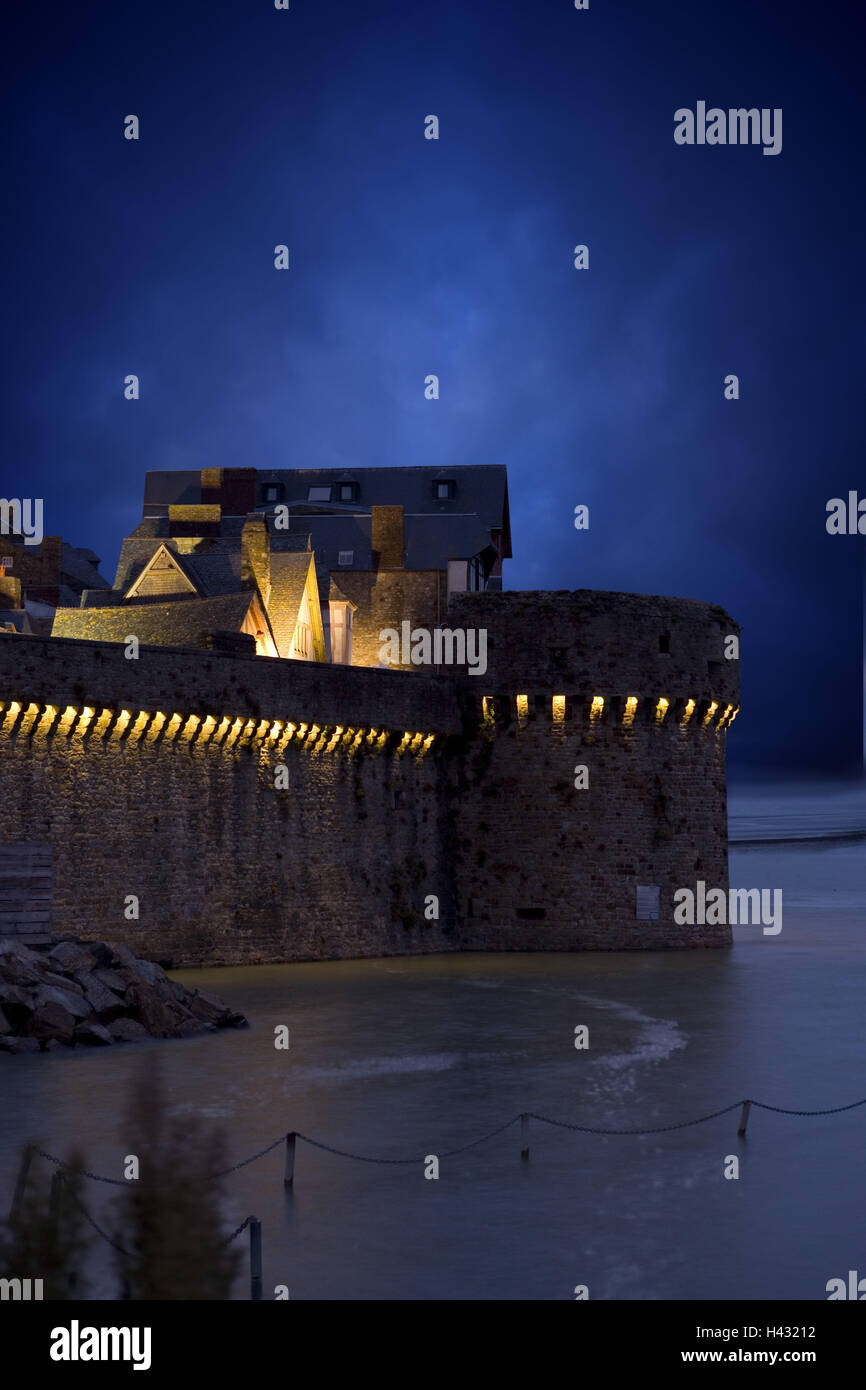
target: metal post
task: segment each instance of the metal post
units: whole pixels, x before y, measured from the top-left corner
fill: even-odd
[[[257,1218],[251,1216],[249,1225],[250,1233],[250,1255],[251,1301],[262,1301],[262,1248],[261,1221]]]
[[[293,1184],[295,1156],[296,1136],[296,1132],[288,1132],[286,1136],[285,1166],[284,1185],[285,1188],[291,1188]]]
[[[751,1101],[747,1100],[743,1103],[739,1127],[737,1132],[739,1137],[745,1136],[748,1119],[751,1106]]]
[[[521,1113],[520,1119],[521,1123],[521,1158],[525,1160],[529,1159],[529,1115],[526,1113]]]

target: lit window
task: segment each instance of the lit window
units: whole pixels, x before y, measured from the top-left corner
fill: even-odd
[[[354,550],[342,550],[338,552],[338,564],[341,566],[352,566],[354,561]]]
[[[322,501],[329,502],[331,499],[331,486],[310,486],[308,489],[308,501]]]
[[[437,480],[434,484],[434,495],[437,500],[448,500],[454,497],[455,488],[455,484],[453,480]]]

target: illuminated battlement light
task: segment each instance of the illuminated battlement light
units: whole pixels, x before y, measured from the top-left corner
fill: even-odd
[[[417,732],[414,736],[410,745],[413,749],[419,747],[421,743],[423,736],[422,732]]]
[[[591,703],[590,716],[591,720],[595,720],[601,717],[603,713],[605,704],[604,697],[598,696],[594,696]]]
[[[690,698],[685,707],[683,715],[682,724],[686,726],[694,713],[696,706],[695,700]]]
[[[485,723],[493,723],[495,716],[493,696],[482,696],[482,715]]]
[[[366,740],[368,744],[372,745],[376,739],[377,735],[377,731],[375,728],[371,728],[366,736]]]
[[[114,717],[114,712],[111,708],[103,707],[95,724],[91,737],[95,740],[99,741],[105,738],[108,732]]]
[[[217,722],[214,716],[207,715],[202,723],[197,743],[206,744],[209,740],[214,731]]]
[[[3,725],[3,731],[9,733],[12,731],[17,721],[21,709],[20,705],[16,700],[10,703]],[[64,732],[69,732],[67,728]]]
[[[226,747],[233,747],[238,740],[244,726],[244,721],[239,717],[233,721],[230,729],[226,737],[225,744]]]
[[[149,712],[145,711],[140,711],[136,720],[130,732],[129,741],[132,745],[139,741],[143,734],[151,717]]]
[[[214,745],[219,746],[225,737],[230,726],[230,717],[224,716],[221,720],[214,735],[213,741]]]
[[[625,709],[623,719],[623,724],[632,724],[634,720],[639,698],[632,696],[626,698]]]
[[[75,735],[81,735],[86,730],[92,719],[95,711],[89,707],[84,707],[81,711],[75,731]]]
[[[200,722],[200,717],[196,715],[189,715],[187,720],[180,740],[186,743],[190,742]]]
[[[147,732],[147,742],[154,742],[166,721],[166,716],[164,712],[158,711],[153,715],[153,717],[150,727]]]
[[[554,723],[560,723],[564,721],[565,717],[565,695],[554,695],[552,698],[552,717]]]
[[[669,709],[669,700],[663,697],[660,697],[657,704],[656,711],[656,717],[658,722],[663,722]]]
[[[705,726],[710,723],[716,710],[718,709],[718,702],[713,701],[710,705],[706,714],[703,720],[703,725]]]
[[[320,732],[320,726],[314,723],[311,727],[309,733],[309,737],[310,741],[315,740],[318,736]]]
[[[305,738],[308,727],[309,727],[307,723],[301,723],[298,730],[298,736],[301,741]]]
[[[431,747],[435,739],[435,734],[429,734],[424,740],[424,749],[427,750]]]
[[[382,731],[377,740],[377,746],[383,750],[387,743],[388,735],[387,731]]]
[[[119,739],[126,729],[132,717],[130,710],[122,710],[119,714],[112,730],[112,737]]]
[[[53,705],[47,704],[43,707],[43,711],[39,722],[37,732],[43,737],[47,736],[56,717],[58,712]]]
[[[518,719],[524,719],[528,718],[528,709],[529,707],[528,696],[524,694],[518,694],[516,697],[516,708]]]

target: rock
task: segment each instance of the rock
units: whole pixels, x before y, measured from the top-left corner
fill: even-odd
[[[35,1038],[27,1037],[15,1037],[3,1035],[0,1038],[0,1051],[15,1054],[39,1051],[40,1047],[39,1041]]]
[[[46,971],[41,975],[39,983],[57,988],[67,990],[80,995],[84,994],[83,988],[79,982],[65,975],[60,975],[50,971]]]
[[[195,1017],[208,1022],[219,1023],[230,1011],[227,1005],[217,998],[202,991],[196,990],[184,1000],[185,1005]]]
[[[40,985],[33,996],[36,1009],[46,1004],[51,1003],[61,1006],[77,1019],[85,1019],[93,1011],[81,992],[77,993],[64,988],[57,988],[53,986]]]
[[[0,1005],[9,1019],[15,1031],[20,1032],[22,1026],[33,1012],[34,1006],[32,994],[21,986],[0,981]]]
[[[150,962],[140,960],[133,966],[123,966],[118,972],[125,984],[144,984],[159,990],[165,990],[168,983],[167,978],[160,967]]]
[[[177,1030],[177,1035],[182,1037],[209,1032],[216,1031],[216,1025],[197,1018],[187,1018],[180,1023]]]
[[[69,937],[36,951],[11,938],[0,940],[0,1049],[7,1052],[45,1050],[78,1044],[105,1046],[114,1041],[133,1041],[149,1035],[156,1037],[184,1037],[226,1027],[247,1027],[247,1020],[215,996],[201,990],[191,991],[168,978],[160,964],[138,958],[125,944],[106,942],[85,943]]]
[[[122,979],[128,983],[139,983],[157,987],[166,981],[165,972],[157,965],[139,958],[126,946],[120,943],[105,943],[95,943],[94,953],[99,961],[100,965],[119,972]]]
[[[134,1019],[126,1017],[120,1017],[107,1025],[107,1031],[114,1041],[136,1041],[147,1036],[147,1031],[141,1023]]]
[[[122,979],[118,973],[112,969],[103,967],[92,971],[92,977],[111,990],[120,995],[124,994],[128,986],[126,981]]]
[[[62,1038],[71,1038],[76,1024],[76,1018],[62,1004],[49,1000],[37,1007],[25,1025],[24,1032],[26,1036],[35,1039]]]
[[[85,1022],[77,1025],[74,1031],[74,1037],[76,1042],[89,1045],[112,1045],[113,1037],[105,1027],[95,1022]]]
[[[180,1025],[189,1015],[180,1005],[173,1001],[162,999],[156,991],[147,984],[131,984],[127,992],[126,1002],[134,1017],[138,1019],[152,1036],[165,1037],[176,1036]]]
[[[84,991],[85,999],[92,1009],[99,1017],[100,1022],[107,1023],[125,1014],[127,1010],[125,1001],[94,977],[86,985]]]
[[[52,947],[48,954],[48,962],[53,962],[66,972],[72,975],[77,971],[91,971],[95,963],[94,957],[89,946],[84,943],[72,940],[65,940]]]
[[[39,983],[45,973],[43,969],[37,969],[30,966],[25,962],[12,955],[0,956],[0,980],[27,986]]]
[[[11,956],[34,969],[41,969],[43,958],[15,938],[0,938],[0,957]]]

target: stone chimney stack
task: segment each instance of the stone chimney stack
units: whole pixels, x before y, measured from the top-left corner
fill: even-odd
[[[246,520],[242,529],[242,554],[241,577],[243,583],[253,583],[257,585],[265,606],[269,604],[271,591],[270,570],[270,539],[265,518],[254,514]]]
[[[402,505],[390,506],[375,506],[371,508],[372,551],[378,554],[378,569],[403,569],[405,561],[404,512]]]

